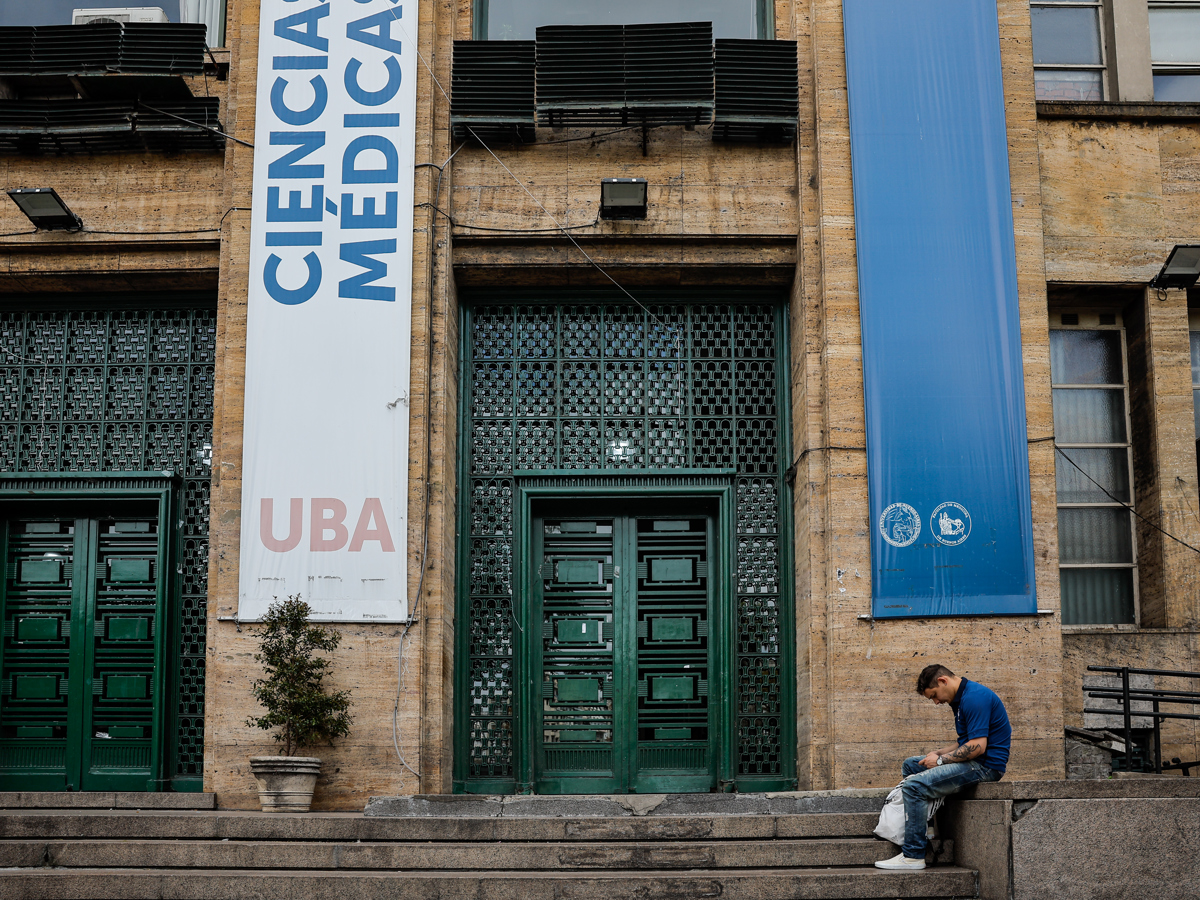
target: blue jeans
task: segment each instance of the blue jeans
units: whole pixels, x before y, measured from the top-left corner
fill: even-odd
[[[971,784],[994,782],[1002,777],[1002,773],[984,766],[973,760],[962,763],[950,763],[926,769],[921,766],[922,756],[912,756],[904,761],[902,769],[905,776],[914,775],[903,782],[902,789],[906,819],[904,840],[902,848],[904,857],[924,859],[927,845],[928,809],[930,801],[948,796]]]

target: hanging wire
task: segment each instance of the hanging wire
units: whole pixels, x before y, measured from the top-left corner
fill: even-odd
[[[1055,450],[1086,478],[1114,502],[1127,509],[1143,522],[1179,544],[1199,554],[1200,549],[1172,534],[1154,522],[1144,516],[1131,505],[1119,499],[1093,478],[1082,468],[1060,447],[1055,444]]]

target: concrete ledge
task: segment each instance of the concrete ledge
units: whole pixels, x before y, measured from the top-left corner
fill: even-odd
[[[648,816],[694,816],[797,815],[827,813],[879,813],[890,788],[828,791],[728,794],[678,794],[567,796],[528,795],[422,795],[370,798],[363,814],[373,817],[557,817],[562,818]]]
[[[963,800],[1031,800],[1054,799],[1123,799],[1146,798],[1200,798],[1200,778],[1188,778],[1169,776],[1152,776],[1137,779],[1074,780],[1068,781],[1017,781],[975,785],[956,795]]]
[[[1067,118],[1156,121],[1169,120],[1200,121],[1200,103],[1170,102],[1155,102],[1063,101],[1037,101],[1036,106],[1038,118]]]
[[[985,900],[1084,900],[1168,896],[1174,900],[1200,900],[1200,779],[1157,778],[1129,780],[1000,783],[975,787],[948,802],[941,816],[945,834],[954,839],[955,864],[978,871],[980,899]]]
[[[216,810],[216,793],[94,792],[0,792],[0,809],[135,809],[158,810]]]

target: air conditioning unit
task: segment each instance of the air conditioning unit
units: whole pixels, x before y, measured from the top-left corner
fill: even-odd
[[[163,9],[155,7],[146,7],[136,8],[125,7],[121,8],[93,8],[73,9],[72,14],[72,24],[81,25],[101,23],[162,23],[169,22],[169,18]]]

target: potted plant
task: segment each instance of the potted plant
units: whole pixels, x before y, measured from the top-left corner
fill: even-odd
[[[250,757],[251,770],[258,783],[263,812],[303,812],[309,809],[320,765],[320,758],[297,756],[296,752],[349,734],[351,721],[349,712],[350,700],[348,691],[327,692],[321,682],[332,663],[317,653],[333,651],[341,641],[341,633],[310,621],[311,608],[296,595],[272,603],[264,617],[259,651],[254,658],[263,665],[265,675],[251,686],[255,698],[266,711],[266,715],[248,718],[247,724],[270,731],[281,746],[282,755]]]

